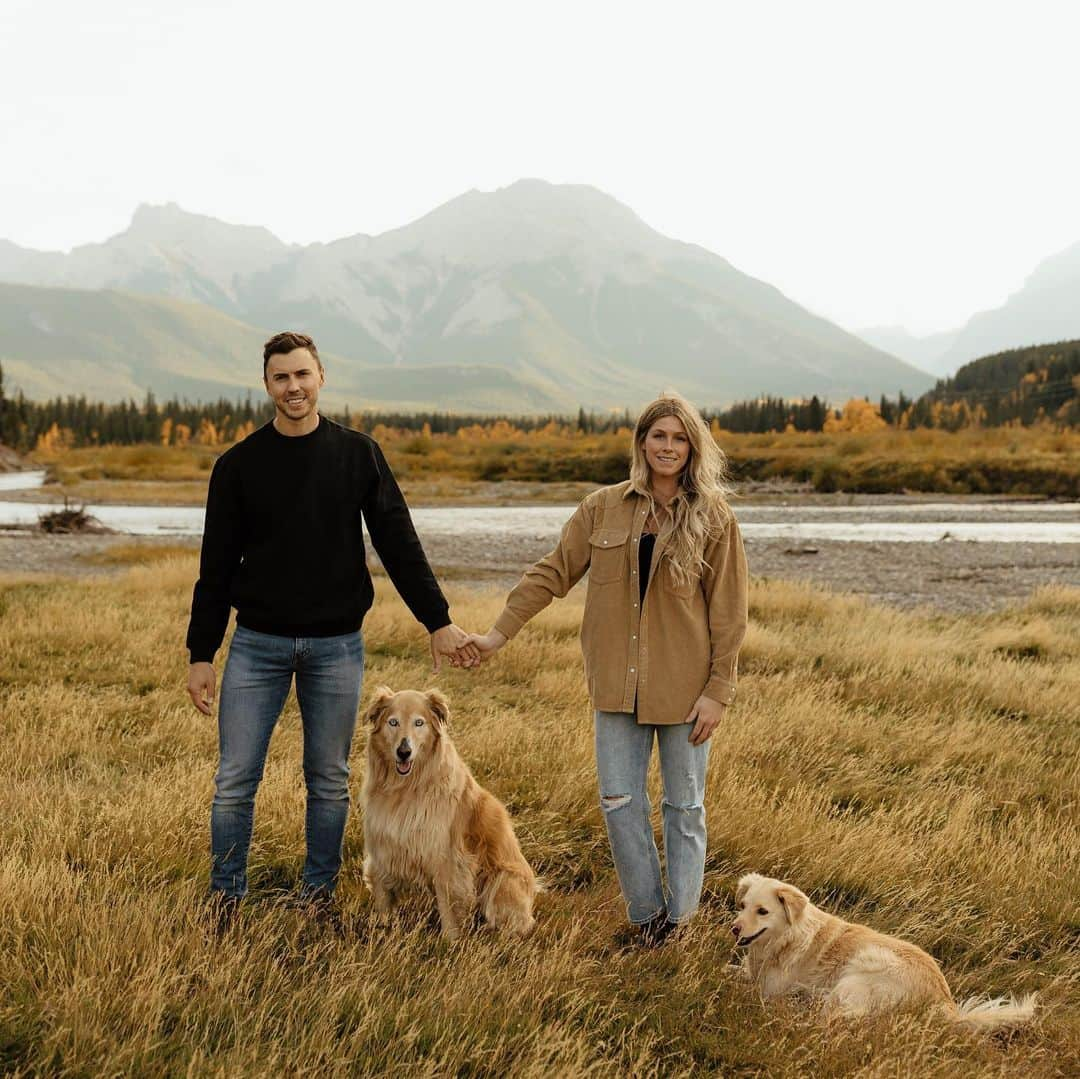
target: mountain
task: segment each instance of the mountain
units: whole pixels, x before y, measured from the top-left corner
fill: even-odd
[[[900,358],[925,371],[941,375],[950,373],[940,367],[941,357],[948,351],[959,334],[959,330],[945,331],[921,337],[912,334],[901,326],[880,326],[861,329],[854,331],[858,337],[875,347]]]
[[[0,284],[0,356],[9,393],[17,387],[32,399],[83,393],[95,400],[141,399],[150,388],[160,395],[199,398],[240,395],[257,386],[261,370],[261,353],[266,334],[208,307],[170,299],[131,295],[110,290],[94,291]]]
[[[1023,287],[998,308],[977,314],[970,319],[941,358],[941,369],[954,370],[962,364],[988,354],[1037,343],[1054,342],[1080,337],[1080,241],[1040,263],[1026,280]]]
[[[1010,349],[1027,347],[1033,344],[1058,342],[1080,337],[1080,246],[1079,242],[1041,262],[1025,281],[1023,286],[1000,307],[975,314],[962,328],[919,338],[898,327],[877,328],[855,331],[863,340],[938,375],[949,375],[973,360]]]
[[[261,353],[269,332],[245,324],[204,305],[109,290],[96,291],[0,284],[0,360],[8,393],[21,391],[32,400],[83,394],[94,400],[142,399],[150,389],[160,398],[212,399],[261,393]],[[439,402],[441,407],[465,412],[473,403],[481,411],[556,411],[562,403],[534,382],[499,369],[460,365],[373,367],[320,350],[328,378],[323,397],[331,408],[371,401],[387,408],[416,410]]]
[[[287,245],[262,228],[234,226],[168,206],[139,208],[128,230],[103,243],[76,248],[69,255],[42,253],[0,243],[0,281],[132,292],[198,302],[253,326],[310,331],[322,349],[371,368],[363,382],[366,396],[381,400],[389,393],[428,407],[477,394],[477,406],[533,410],[636,405],[666,386],[676,386],[703,404],[714,405],[763,393],[830,397],[925,390],[933,379],[795,304],[771,286],[741,273],[717,254],[662,236],[615,199],[591,187],[524,180],[492,193],[468,192],[404,227],[376,236],[356,235],[327,244]],[[409,372],[438,366],[427,386]]]
[[[243,280],[284,258],[291,249],[263,228],[227,224],[206,216],[188,213],[172,203],[161,206],[139,206],[127,230],[104,242],[76,247],[69,255],[32,251],[0,240],[0,281],[83,289],[117,289],[203,303],[233,315],[243,314],[236,292]]]

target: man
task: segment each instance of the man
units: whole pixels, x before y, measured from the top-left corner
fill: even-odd
[[[375,549],[401,597],[430,634],[435,671],[445,656],[456,666],[477,664],[480,655],[448,617],[448,607],[413,528],[407,505],[377,443],[320,416],[316,402],[326,377],[314,342],[307,335],[285,332],[272,337],[264,346],[264,385],[275,407],[274,419],[220,456],[210,478],[199,579],[195,586],[187,642],[191,663],[187,689],[197,709],[210,716],[215,692],[214,656],[224,637],[231,606],[237,608],[237,625],[222,680],[218,716],[220,760],[211,815],[211,895],[233,910],[247,891],[247,865],[255,799],[272,733],[295,676],[304,737],[303,768],[307,791],[306,852],[301,896],[328,902],[336,886],[349,803],[348,758],[360,696],[364,657],[360,626],[375,594],[365,560],[361,518],[366,521]]]

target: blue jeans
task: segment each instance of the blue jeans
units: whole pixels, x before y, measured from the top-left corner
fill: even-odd
[[[356,721],[364,664],[363,640],[359,632],[324,638],[294,638],[271,635],[236,627],[221,684],[219,708],[219,740],[220,758],[211,813],[211,890],[235,897],[246,895],[248,854],[252,835],[255,794],[262,777],[270,739],[295,676],[297,696],[303,723],[303,769],[307,792],[306,829],[307,854],[303,872],[303,891],[331,895],[336,884],[349,805],[349,752]]]
[[[639,725],[634,714],[596,711],[595,742],[602,809],[618,878],[631,924],[642,924],[664,914],[669,922],[679,923],[691,918],[698,905],[702,889],[706,847],[706,825],[703,801],[709,741],[697,747],[688,742],[692,724]],[[647,793],[647,777],[654,736],[658,744],[663,785],[662,817],[667,879],[665,891],[650,817],[651,809]]]

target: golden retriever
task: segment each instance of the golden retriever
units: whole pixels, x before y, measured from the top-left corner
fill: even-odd
[[[439,691],[395,691],[380,686],[366,713],[369,729],[366,778],[363,790],[365,857],[362,871],[379,917],[389,914],[400,891],[414,885],[434,890],[443,936],[456,940],[477,906],[492,927],[525,936],[534,928],[533,903],[539,887],[532,869],[523,856],[505,807],[476,781],[456,750],[448,730],[449,705]]]
[[[938,1005],[953,1019],[987,1029],[1028,1021],[1034,1012],[1034,993],[1022,999],[969,1000],[956,1006],[943,974],[932,957],[915,945],[844,920],[815,907],[802,891],[790,884],[754,873],[741,877],[736,892],[738,914],[731,928],[738,945],[747,949],[742,967],[766,999],[802,990],[822,995],[826,1014],[851,1018],[918,1005]]]

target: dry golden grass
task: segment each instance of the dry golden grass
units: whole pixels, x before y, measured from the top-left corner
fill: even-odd
[[[479,931],[454,948],[441,942],[423,908],[407,907],[394,931],[372,931],[360,876],[361,826],[355,813],[347,831],[342,932],[320,927],[272,898],[296,880],[302,858],[303,796],[298,715],[291,699],[275,737],[258,801],[250,902],[233,931],[217,940],[205,915],[209,803],[216,756],[216,728],[185,701],[183,635],[196,559],[187,555],[106,580],[0,579],[0,836],[0,1066],[9,1075],[495,1075],[1042,1076],[1075,1074],[1080,1066],[1078,956],[1080,590],[1046,589],[1021,608],[980,618],[907,614],[785,583],[755,584],[739,701],[712,748],[707,799],[710,831],[705,900],[693,936],[678,947],[643,953],[618,947],[622,912],[595,793],[590,718],[576,641],[581,596],[554,605],[480,673],[450,671],[438,680],[452,698],[457,741],[480,780],[509,803],[525,853],[548,881],[535,936],[521,944]],[[793,879],[825,907],[918,942],[940,959],[956,994],[1040,992],[1037,1022],[1010,1036],[980,1037],[921,1013],[827,1029],[796,1005],[764,1005],[726,970],[733,881],[748,868]],[[367,622],[368,687],[431,685],[422,633],[382,580],[379,601]],[[499,594],[450,590],[456,618],[485,629],[500,606]],[[354,752],[354,790],[359,790],[361,744]]]
[[[103,550],[77,556],[78,561],[92,565],[115,567],[140,566],[173,560],[179,557],[190,556],[197,548],[194,542],[186,544],[179,543],[141,542],[136,541],[112,546]]]
[[[216,458],[225,447],[185,446],[162,446],[152,442],[132,445],[114,445],[62,448],[33,455],[31,459],[50,468],[58,482],[67,485],[90,481],[135,481],[152,480],[170,483],[180,483],[206,480]]]
[[[109,504],[132,505],[205,505],[209,475],[205,473],[200,480],[114,479],[81,480],[75,477],[64,483],[50,481],[44,487],[4,492],[4,499],[31,502],[57,502],[64,498],[75,504],[90,505]],[[402,479],[401,487],[412,506],[531,504],[575,504],[598,486],[594,483],[579,482],[557,483],[506,481],[475,481],[445,476],[436,478]]]
[[[1080,431],[1039,425],[1030,427],[969,428],[958,431],[887,428],[869,432],[737,434],[718,432],[717,437],[739,479],[811,482],[818,491],[989,493],[1080,498]],[[593,485],[625,479],[631,433],[582,434],[572,430],[521,432],[504,423],[485,431],[452,435],[422,435],[407,430],[376,428],[375,432],[395,473],[411,499],[424,504],[485,502],[504,497],[527,501],[577,502]],[[108,501],[202,503],[213,460],[227,447],[142,445],[56,449],[32,458],[51,471],[50,497],[56,497],[58,483],[70,497],[87,502]]]
[[[720,436],[719,441],[738,471],[761,478],[776,477],[811,481],[819,491],[901,492],[906,490],[927,492],[1032,495],[1072,498],[1080,497],[1080,431],[1073,429],[1057,430],[1047,424],[1028,427],[968,428],[953,432],[923,428],[912,430],[888,428],[864,433],[797,433]]]
[[[65,484],[49,483],[41,488],[11,493],[22,501],[57,501],[64,497],[72,502],[85,505],[96,504],[141,505],[182,505],[205,506],[209,478],[207,473],[201,480],[182,481],[152,480],[107,480],[78,481]]]

